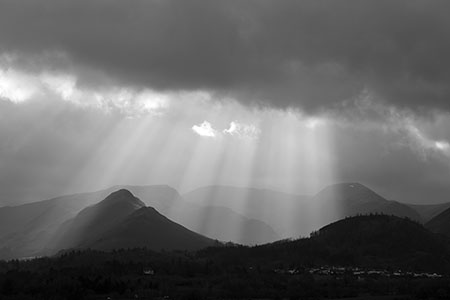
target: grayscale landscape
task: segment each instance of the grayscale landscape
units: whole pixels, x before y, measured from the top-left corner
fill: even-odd
[[[0,0],[0,300],[167,299],[183,300],[286,299],[422,300],[450,299],[450,1],[440,0],[130,0]]]

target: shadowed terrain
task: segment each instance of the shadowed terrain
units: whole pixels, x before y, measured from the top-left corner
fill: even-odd
[[[97,192],[76,194],[18,206],[0,208],[0,224],[0,257],[6,259],[40,255],[74,247],[85,247],[99,240],[99,235],[117,226],[134,211],[145,206],[154,207],[160,214],[192,231],[196,232],[211,239],[247,245],[254,245],[272,242],[284,238],[295,238],[304,236],[331,222],[350,216],[362,214],[379,213],[404,217],[419,221],[443,210],[446,204],[434,205],[409,206],[395,201],[389,201],[363,185],[358,183],[343,183],[326,187],[313,197],[292,195],[269,190],[223,186],[212,186],[198,189],[182,196],[174,189],[168,186],[118,186]],[[141,200],[130,197],[129,202],[117,203],[111,200],[112,195],[125,195],[123,191],[118,194],[111,192],[126,188]],[[446,226],[432,224],[445,224],[449,218],[443,215],[439,221],[427,222],[428,227],[437,232]]]
[[[90,250],[66,252],[50,258],[41,258],[25,261],[0,262],[0,294],[3,299],[48,299],[52,298],[73,299],[137,299],[332,299],[381,299],[385,300],[404,299],[445,299],[450,293],[450,266],[448,241],[430,232],[421,225],[408,219],[383,215],[367,215],[347,218],[328,225],[313,233],[311,237],[295,240],[285,240],[265,245],[250,247],[234,245],[211,247],[195,252],[180,251],[172,252],[156,252],[145,248],[121,249],[106,252]],[[111,241],[117,246],[130,245],[129,241],[149,237],[147,230],[161,222],[166,225],[169,221],[151,208],[140,208],[107,235],[101,248],[108,249]],[[175,231],[181,226],[172,224]],[[161,234],[157,239],[166,239]],[[146,228],[145,233],[138,228]]]

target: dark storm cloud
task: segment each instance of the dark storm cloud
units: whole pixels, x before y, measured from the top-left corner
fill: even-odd
[[[311,109],[333,106],[345,100],[351,100],[368,91],[380,99],[400,107],[449,110],[450,48],[450,1],[321,1],[139,1],[36,0],[32,1],[0,1],[0,49],[4,52],[14,53],[27,57],[58,51],[64,53],[78,70],[87,69],[105,74],[121,83],[160,89],[179,90],[203,89],[236,97],[241,101],[262,100],[275,107],[300,107]],[[99,84],[98,76],[82,77],[82,84]],[[36,61],[31,67],[38,68]],[[52,68],[62,67],[56,63]]]

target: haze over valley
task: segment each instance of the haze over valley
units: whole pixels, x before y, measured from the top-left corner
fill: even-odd
[[[397,216],[423,224],[432,231],[449,235],[448,224],[444,221],[450,209],[450,203],[438,205],[409,205],[385,199],[360,183],[343,183],[326,187],[314,196],[291,195],[271,190],[225,186],[211,186],[200,188],[183,195],[168,186],[118,186],[96,192],[75,194],[27,204],[0,208],[1,236],[1,258],[5,259],[30,257],[55,254],[62,250],[75,249],[94,249],[109,250],[122,248],[145,247],[155,250],[196,249],[228,242],[250,246],[269,243],[284,239],[296,239],[309,236],[313,232],[330,223],[352,216],[372,214],[381,214]]]

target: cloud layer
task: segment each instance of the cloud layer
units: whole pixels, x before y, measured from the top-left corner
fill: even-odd
[[[131,3],[124,1],[53,0],[13,1],[2,0],[0,12],[0,51],[16,59],[13,63],[27,69],[48,68],[69,71],[80,77],[79,85],[93,85],[118,83],[162,90],[205,90],[233,97],[245,103],[257,102],[276,107],[297,107],[314,110],[333,107],[344,101],[352,101],[368,91],[379,101],[416,110],[449,110],[450,46],[449,2],[444,0],[422,1],[417,0],[391,1],[386,0],[310,1],[150,1],[137,0]]]
[[[302,193],[335,181],[361,181],[388,196],[406,202],[444,201],[450,191],[450,55],[450,2],[442,0],[421,1],[415,0],[274,1],[258,0],[127,1],[51,0],[0,0],[0,204],[36,200],[63,193],[97,189],[114,184],[167,183],[186,189],[208,184],[248,184]]]

